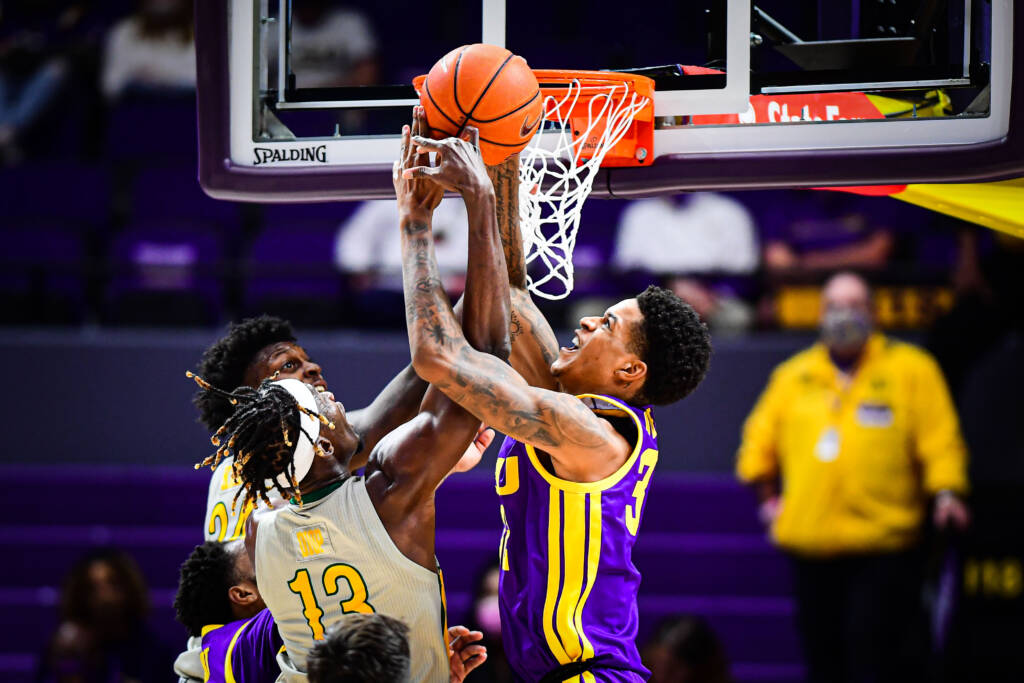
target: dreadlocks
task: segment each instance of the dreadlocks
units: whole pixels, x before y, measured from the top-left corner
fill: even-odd
[[[296,338],[290,323],[280,318],[264,315],[260,315],[231,325],[226,335],[207,349],[199,363],[198,374],[206,379],[208,383],[222,390],[229,391],[243,384],[246,371],[260,350],[270,345],[281,342],[295,342]],[[200,422],[211,432],[228,420],[233,411],[232,406],[220,394],[199,390],[192,401],[200,413]]]
[[[288,390],[274,382],[278,374],[263,381],[258,389],[243,386],[229,392],[213,386],[202,378],[190,372],[186,372],[205,392],[217,395],[234,407],[234,412],[217,430],[211,438],[211,443],[218,448],[216,452],[195,466],[196,470],[207,465],[214,469],[224,457],[234,457],[233,474],[242,485],[232,502],[232,512],[244,491],[243,507],[250,502],[256,504],[260,499],[270,507],[268,492],[275,488],[283,497],[287,497],[277,478],[282,473],[286,474],[300,506],[303,500],[295,476],[294,456],[296,439],[302,434],[309,440],[317,456],[328,457],[315,438],[302,428],[299,418],[300,411],[331,429],[335,427],[327,418],[300,405]],[[274,482],[270,488],[266,485],[267,480]]]

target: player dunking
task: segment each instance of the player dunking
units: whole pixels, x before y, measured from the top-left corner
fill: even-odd
[[[504,524],[500,549],[500,604],[504,647],[519,678],[530,681],[642,681],[649,677],[635,646],[639,576],[630,556],[639,529],[647,489],[658,455],[655,426],[649,405],[676,402],[696,388],[706,372],[710,353],[709,334],[691,307],[666,290],[653,287],[608,309],[603,315],[583,318],[569,346],[558,350],[550,327],[528,298],[517,216],[517,171],[514,157],[499,170],[495,179],[497,205],[513,291],[513,367],[471,349],[456,321],[438,279],[429,221],[403,214],[401,223],[408,331],[415,370],[425,379],[482,420],[508,435],[498,458],[496,477]],[[400,206],[430,190],[430,180],[450,188],[448,161],[463,143],[451,139],[436,141],[415,137],[420,150],[439,153],[439,167],[403,165],[404,184],[397,186]],[[472,251],[469,262],[487,255]]]
[[[262,596],[272,613],[288,653],[278,661],[288,680],[304,680],[303,665],[314,641],[323,638],[325,629],[345,612],[378,612],[401,619],[409,628],[413,681],[448,682],[449,659],[444,636],[444,597],[434,552],[434,490],[463,454],[479,428],[479,421],[436,389],[427,389],[420,414],[381,440],[369,458],[365,478],[351,475],[348,465],[360,442],[339,403],[308,385],[293,379],[262,382],[259,389],[241,388],[228,397],[238,404],[229,421],[214,435],[221,447],[217,454],[235,457],[234,471],[242,482],[245,502],[264,495],[271,488],[295,499],[261,521],[250,517],[246,537]],[[485,257],[468,264],[464,321],[468,335],[481,348],[507,357],[509,320],[507,278],[495,222],[493,190],[478,152],[458,158],[460,189],[470,218],[470,244]],[[436,185],[432,192],[406,197],[401,209],[427,222],[442,193]],[[409,164],[416,163],[414,150],[408,149]],[[403,138],[407,149],[410,133],[407,126]]]

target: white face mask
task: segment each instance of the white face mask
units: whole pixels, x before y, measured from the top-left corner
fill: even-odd
[[[820,328],[821,340],[832,352],[840,354],[850,354],[858,352],[865,344],[871,332],[872,327],[870,317],[859,309],[847,307],[827,309],[823,317]]]

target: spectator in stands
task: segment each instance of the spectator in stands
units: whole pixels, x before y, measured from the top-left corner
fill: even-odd
[[[929,500],[935,527],[965,529],[969,512],[961,497],[967,492],[966,455],[955,411],[942,374],[932,357],[919,348],[887,338],[872,330],[870,289],[861,277],[845,272],[831,277],[824,289],[820,342],[778,366],[745,424],[737,465],[739,479],[757,488],[763,521],[770,523],[773,540],[791,557],[799,629],[811,683],[915,681],[926,633],[920,599],[925,560],[919,546]]]
[[[42,682],[136,680],[142,683],[166,681],[173,662],[173,654],[160,640],[146,623],[149,601],[147,588],[135,560],[122,551],[113,549],[101,549],[87,555],[77,562],[68,575],[61,598],[61,622],[46,652],[36,681]]]
[[[304,0],[293,4],[290,65],[299,88],[319,88],[377,84],[378,71],[376,38],[369,20],[359,11],[353,8],[334,7],[326,0]],[[276,34],[269,36],[271,45],[276,45]]]
[[[787,201],[775,203],[761,218],[764,267],[771,274],[799,274],[805,272],[832,271],[845,268],[863,269],[877,269],[887,265],[894,249],[894,237],[890,226],[882,225],[880,219],[864,212],[865,203],[871,200],[848,193],[815,191],[786,192]]]
[[[13,8],[5,3],[0,14],[0,163],[12,164],[20,160],[23,154],[22,146],[24,135],[54,103],[70,73],[73,45],[86,13],[85,3],[54,0],[36,0]]]
[[[665,286],[692,305],[706,322],[718,332],[746,329],[752,321],[752,311],[742,298],[750,278],[758,266],[758,251],[753,218],[743,205],[728,196],[706,192],[634,201],[621,217],[612,264],[622,270],[642,270],[665,278]]]
[[[140,0],[136,12],[114,26],[107,39],[101,76],[101,89],[108,99],[116,99],[130,89],[162,92],[166,91],[175,92],[194,90],[196,82],[196,66],[193,24],[193,0]]]
[[[726,654],[716,634],[701,616],[682,615],[665,620],[659,625],[654,636],[643,649],[642,656],[645,666],[652,672],[648,683],[731,683],[732,679]]]
[[[393,200],[375,200],[366,202],[340,227],[335,244],[335,265],[349,276],[351,288],[358,294],[356,304],[364,316],[363,321],[399,326],[404,324],[404,308],[402,286],[400,236],[395,229],[398,220],[397,205]],[[445,287],[451,295],[461,293],[465,284],[468,220],[464,203],[457,199],[445,198],[434,212],[433,225],[438,265]]]

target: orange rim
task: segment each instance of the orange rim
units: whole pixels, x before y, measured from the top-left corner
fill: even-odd
[[[533,69],[543,96],[557,98],[553,107],[550,102],[545,106],[544,118],[550,121],[562,120],[571,124],[574,137],[582,130],[587,130],[589,121],[589,104],[595,97],[610,96],[617,101],[634,93],[647,99],[646,105],[635,115],[629,131],[622,140],[608,150],[600,166],[605,167],[650,165],[653,160],[654,98],[655,85],[653,79],[637,74],[605,71]],[[560,102],[575,82],[579,84],[579,94],[570,101]],[[413,78],[413,85],[418,93],[422,93],[426,74]],[[558,117],[553,117],[563,105],[568,105],[570,110],[562,112]],[[603,131],[602,124],[593,133]]]

